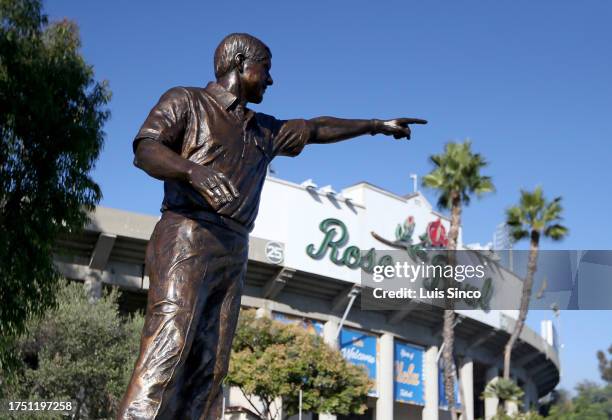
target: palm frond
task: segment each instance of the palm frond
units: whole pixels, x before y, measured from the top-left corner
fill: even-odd
[[[527,230],[519,229],[512,229],[510,230],[510,234],[512,237],[514,242],[517,242],[528,237],[529,237],[529,233]]]
[[[503,401],[507,401],[520,402],[525,392],[513,381],[508,379],[500,378],[495,381],[488,384],[485,389],[482,395],[486,398],[497,398]]]
[[[560,220],[561,218],[562,207],[561,204],[561,197],[556,197],[552,202],[548,203],[543,212],[543,219],[547,222],[552,222],[556,220]]]
[[[480,182],[475,185],[473,189],[475,193],[479,196],[485,194],[483,193],[495,192],[495,188],[492,182],[492,178],[488,176],[484,176],[480,178]]]
[[[427,175],[423,177],[423,178],[422,182],[424,186],[431,188],[439,188],[443,185],[444,179],[443,175],[440,171],[436,169]]]
[[[547,227],[544,232],[544,235],[556,241],[562,240],[567,235],[569,231],[565,226],[558,224],[552,224],[554,225],[547,226]]]
[[[439,196],[437,204],[438,208],[445,209],[449,209],[453,206],[452,205],[449,193],[445,191],[442,191]]]
[[[515,240],[520,240],[530,236],[530,232],[534,231],[538,233],[557,241],[563,239],[568,233],[568,229],[557,222],[562,219],[561,215],[562,211],[561,201],[561,197],[557,197],[551,201],[547,201],[545,197],[541,186],[537,186],[533,191],[521,190],[520,195],[519,204],[506,210],[506,224],[509,226],[511,234]]]
[[[423,185],[428,188],[437,189],[439,193],[438,206],[442,208],[451,208],[450,197],[458,194],[463,204],[469,204],[472,193],[478,196],[495,191],[491,178],[480,174],[481,169],[488,164],[480,154],[471,152],[471,141],[467,140],[462,143],[450,142],[445,145],[443,153],[430,156],[430,160],[435,168],[423,178]]]
[[[525,218],[523,210],[520,206],[514,206],[507,209],[506,212],[506,224],[511,227],[521,227],[525,222]]]

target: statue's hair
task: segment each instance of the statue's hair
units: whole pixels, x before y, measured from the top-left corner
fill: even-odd
[[[225,75],[234,68],[234,57],[239,53],[243,54],[246,59],[261,61],[272,57],[269,47],[260,40],[246,33],[232,33],[224,38],[220,43],[216,49],[214,57],[214,65],[215,75],[217,79]]]

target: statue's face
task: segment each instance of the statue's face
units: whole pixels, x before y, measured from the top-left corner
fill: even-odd
[[[261,103],[263,99],[264,94],[267,87],[273,84],[273,80],[270,74],[271,64],[271,59],[266,59],[262,61],[258,61],[247,59],[244,63],[243,70],[241,74],[241,83],[243,94],[247,102],[256,103]]]

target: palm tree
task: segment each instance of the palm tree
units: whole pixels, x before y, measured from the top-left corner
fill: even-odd
[[[556,241],[563,239],[568,234],[568,228],[558,223],[561,219],[561,197],[557,197],[549,202],[545,198],[541,187],[537,187],[533,192],[522,190],[519,205],[509,208],[506,213],[506,223],[509,227],[511,235],[516,241],[530,237],[530,249],[527,268],[527,274],[523,283],[520,306],[519,316],[512,333],[505,347],[504,358],[504,371],[503,376],[506,380],[510,378],[510,368],[512,349],[524,326],[528,311],[532,291],[534,275],[537,268],[537,260],[539,249],[539,242],[542,235]]]
[[[485,193],[495,191],[490,177],[481,175],[480,170],[488,164],[480,154],[471,152],[471,142],[466,140],[462,143],[451,142],[446,144],[444,153],[437,155],[432,155],[430,159],[434,166],[433,170],[423,178],[423,185],[430,188],[437,189],[439,194],[438,207],[451,210],[451,221],[447,248],[454,252],[457,248],[459,229],[461,222],[462,205],[468,205],[472,194],[479,196]],[[457,419],[454,397],[454,369],[453,356],[455,312],[451,309],[444,309],[443,340],[443,352],[445,392],[453,420]]]
[[[524,392],[520,387],[511,380],[503,378],[501,378],[488,384],[485,389],[482,395],[482,398],[497,398],[499,402],[498,405],[497,412],[493,419],[511,419],[511,417],[507,416],[504,409],[507,401],[515,404],[520,405]]]

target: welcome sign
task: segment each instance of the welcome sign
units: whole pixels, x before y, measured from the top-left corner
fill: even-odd
[[[395,341],[394,346],[394,397],[396,401],[420,405],[424,405],[423,365],[424,353],[424,349],[405,343]]]
[[[365,368],[371,380],[376,381],[377,369],[377,337],[360,331],[347,328],[342,328],[340,336],[340,349],[343,356],[347,361],[354,365],[361,366]],[[375,395],[376,391],[374,389],[371,395]]]

